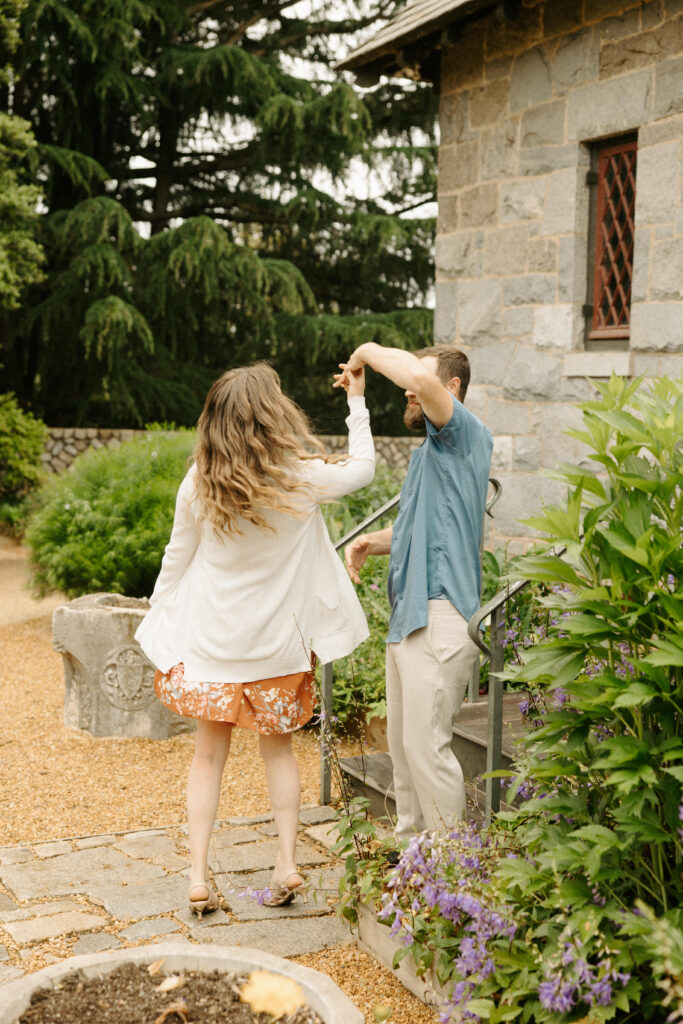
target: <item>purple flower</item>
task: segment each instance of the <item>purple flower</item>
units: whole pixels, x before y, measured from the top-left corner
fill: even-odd
[[[539,999],[544,1008],[561,1012],[567,1012],[572,1009],[576,1001],[576,986],[563,980],[562,976],[558,974],[551,979],[543,982],[539,985]]]

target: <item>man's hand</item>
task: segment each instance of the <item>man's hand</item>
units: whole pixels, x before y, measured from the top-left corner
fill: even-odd
[[[370,541],[368,535],[361,535],[350,542],[345,548],[345,559],[347,570],[352,581],[356,584],[361,583],[359,572],[368,557]]]
[[[362,367],[350,370],[348,364],[340,363],[339,366],[342,372],[334,375],[334,382],[333,387],[342,387],[347,393],[348,398],[360,396],[364,396],[365,386],[365,373]]]
[[[353,352],[346,363],[339,363],[342,374],[334,374],[334,387],[344,387],[348,392],[348,386],[349,382],[361,376],[364,382],[364,373],[363,368],[367,364],[362,352],[364,346],[361,345]],[[352,392],[349,392],[349,396],[352,397]]]

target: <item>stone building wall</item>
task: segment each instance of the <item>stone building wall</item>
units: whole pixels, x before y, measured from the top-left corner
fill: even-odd
[[[48,428],[48,437],[43,455],[43,462],[48,471],[58,473],[67,468],[79,454],[90,448],[118,447],[122,442],[128,441],[145,434],[144,430],[89,428]],[[398,470],[406,471],[411,452],[421,443],[422,437],[392,437],[380,436],[374,438],[377,457],[378,461]],[[347,445],[346,435],[320,437],[327,450],[332,453],[345,450]]]
[[[496,512],[497,537],[513,538],[512,549],[524,546],[531,531],[518,522],[545,501],[561,497],[556,483],[539,477],[537,469],[583,458],[580,445],[563,434],[581,420],[575,403],[593,394],[586,377],[608,377],[613,370],[622,375],[678,375],[683,369],[683,0],[525,0],[509,20],[493,15],[449,30],[454,43],[443,51],[441,87],[435,342],[455,342],[470,353],[473,376],[467,403],[495,434],[494,470],[505,490]],[[589,212],[589,142],[638,130],[631,338],[619,351],[597,351],[586,346],[584,306],[587,300]]]

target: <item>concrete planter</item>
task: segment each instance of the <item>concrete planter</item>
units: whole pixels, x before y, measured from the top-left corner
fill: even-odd
[[[0,1011],[0,1024],[14,1024],[29,1006],[33,993],[39,989],[55,987],[69,974],[79,970],[87,979],[102,977],[124,963],[145,965],[165,957],[163,968],[166,973],[179,973],[196,970],[203,972],[219,971],[227,974],[242,973],[257,969],[266,970],[294,980],[301,986],[308,1005],[321,1017],[325,1024],[363,1024],[363,1015],[330,978],[313,970],[255,949],[214,946],[207,948],[178,942],[143,946],[137,948],[76,957],[51,966],[3,987],[4,1006]]]
[[[391,936],[389,927],[378,921],[374,910],[366,905],[360,905],[357,926],[357,939],[359,947],[377,960],[397,977],[405,987],[427,1005],[435,1008],[443,1005],[450,994],[450,986],[441,986],[432,968],[424,976],[418,977],[413,957],[407,956],[401,961],[397,969],[392,967],[394,954],[403,947],[399,939]]]
[[[138,737],[164,739],[196,728],[195,721],[174,714],[157,700],[153,688],[154,669],[133,637],[149,606],[147,600],[104,593],[85,595],[55,609],[52,620],[53,646],[63,656],[65,679],[64,722],[67,727],[82,729],[95,736]]]

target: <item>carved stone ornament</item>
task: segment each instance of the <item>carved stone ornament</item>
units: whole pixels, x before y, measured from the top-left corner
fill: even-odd
[[[112,649],[106,656],[102,679],[102,687],[110,702],[123,710],[132,711],[139,710],[149,703],[154,696],[153,681],[154,669],[137,647],[129,645]]]

